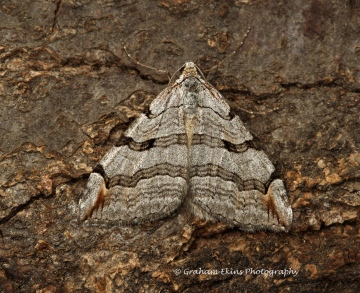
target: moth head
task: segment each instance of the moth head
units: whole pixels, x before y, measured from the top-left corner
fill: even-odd
[[[201,80],[204,80],[205,82],[205,78],[202,72],[199,68],[194,62],[188,61],[174,73],[169,82],[169,85],[172,85],[176,75],[177,75],[177,73],[181,72],[180,78],[176,79],[175,83],[180,83],[184,80],[189,77],[195,77]]]
[[[205,78],[202,72],[196,64],[190,61],[187,61],[182,67],[182,73],[181,77],[185,78],[188,77],[194,76],[195,77],[201,78],[205,80]]]

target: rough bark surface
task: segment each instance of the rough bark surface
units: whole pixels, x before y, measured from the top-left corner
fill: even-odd
[[[0,292],[296,292],[360,292],[360,151],[360,2],[355,0],[269,1],[238,0],[232,1],[159,0],[141,1],[82,0],[32,1],[8,0],[0,3]],[[294,222],[290,233],[255,232],[247,233],[218,224],[199,221],[184,210],[167,219],[148,225],[122,227],[114,223],[107,225],[84,224],[77,220],[77,205],[88,176],[96,164],[128,126],[132,119],[144,111],[152,99],[166,86],[168,79],[166,72],[173,73],[187,60],[193,61],[208,75],[208,79],[225,97],[253,135],[258,148],[263,149],[277,168],[277,176],[285,181],[294,213]],[[299,274],[275,275],[260,270],[282,270],[291,268]],[[251,30],[243,46],[238,48],[249,26]]]

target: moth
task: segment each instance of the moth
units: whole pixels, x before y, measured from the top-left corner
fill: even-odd
[[[181,75],[174,83],[163,90],[151,103],[148,114],[141,114],[124,133],[121,143],[113,147],[103,158],[90,176],[85,190],[79,203],[81,220],[91,218],[118,222],[122,224],[132,224],[158,220],[174,214],[182,204],[195,215],[203,219],[225,222],[227,225],[247,231],[263,230],[288,231],[292,223],[292,211],[283,182],[279,179],[272,180],[271,176],[275,168],[263,151],[254,149],[250,144],[252,136],[238,117],[232,114],[229,105],[218,91],[206,81],[202,73],[193,62],[186,62],[180,69]]]

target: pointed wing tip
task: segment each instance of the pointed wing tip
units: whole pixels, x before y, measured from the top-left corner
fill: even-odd
[[[92,217],[93,212],[99,209],[101,209],[104,203],[106,194],[106,190],[105,182],[103,178],[100,174],[96,173],[91,173],[84,193],[83,198],[81,198],[79,202],[80,212],[80,221],[84,221]]]
[[[288,232],[291,228],[292,223],[293,219],[293,214],[291,206],[289,202],[283,181],[279,179],[275,179],[270,185],[268,189],[267,198],[267,203],[269,214],[278,219],[280,229],[284,231],[284,232]]]

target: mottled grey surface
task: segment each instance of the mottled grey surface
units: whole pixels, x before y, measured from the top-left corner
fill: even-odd
[[[90,176],[85,192],[79,204],[82,220],[89,218],[106,220],[116,223],[142,223],[161,219],[171,215],[184,204],[197,216],[203,219],[223,221],[231,227],[235,226],[247,231],[266,229],[277,231],[288,231],[292,223],[292,212],[282,180],[270,181],[274,167],[264,153],[249,147],[252,137],[238,117],[231,114],[229,106],[219,92],[202,78],[202,74],[193,62],[187,62],[183,67],[181,77],[160,93],[150,105],[150,112],[139,116],[124,133],[125,145],[113,147],[103,158]]]

